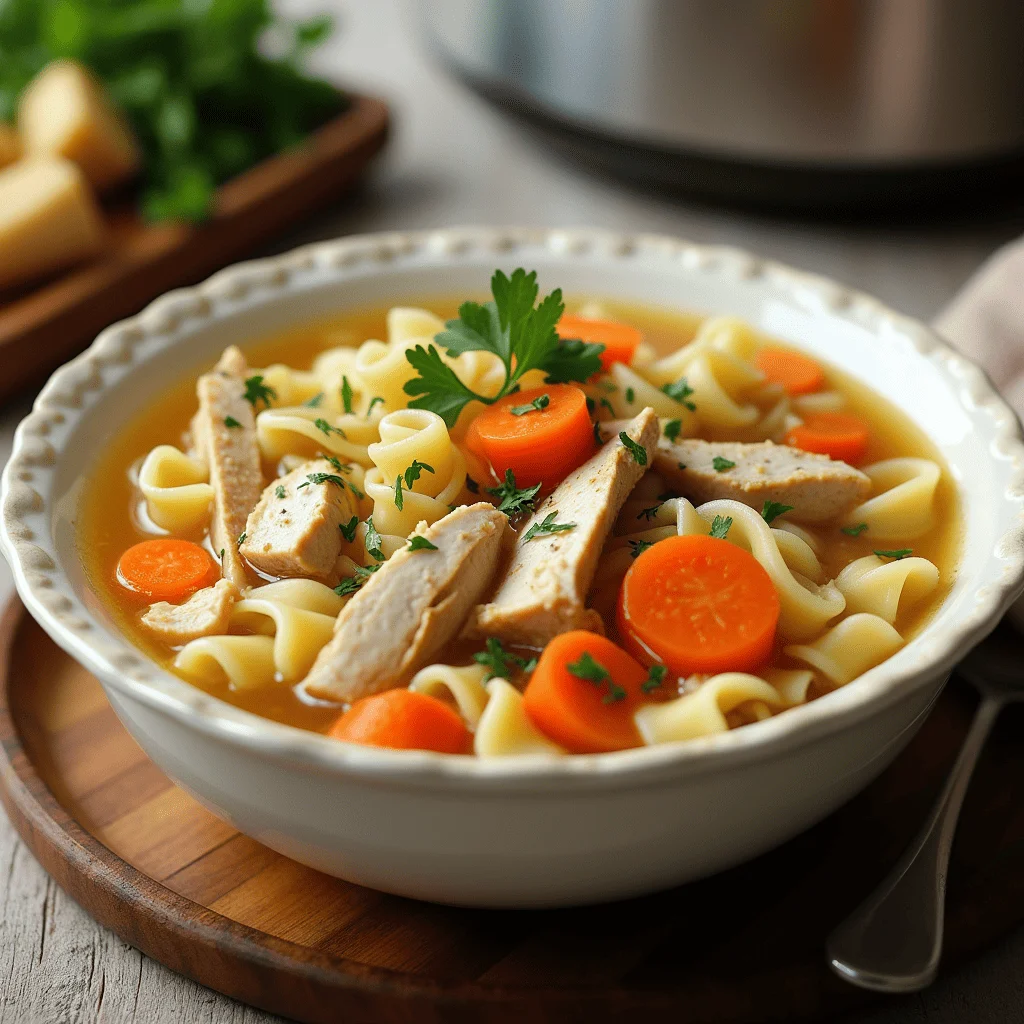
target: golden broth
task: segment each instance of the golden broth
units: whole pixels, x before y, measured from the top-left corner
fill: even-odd
[[[152,536],[142,530],[133,512],[140,498],[131,478],[133,469],[157,444],[179,444],[196,409],[195,380],[192,376],[178,384],[127,425],[99,459],[87,484],[77,527],[83,565],[93,587],[131,641],[161,665],[171,670],[175,652],[152,638],[137,621],[148,602],[117,584],[116,564],[127,546]],[[823,363],[827,388],[841,391],[850,409],[869,423],[872,437],[863,464],[896,457],[920,457],[934,460],[943,470],[935,495],[936,527],[913,542],[914,553],[932,561],[940,571],[940,585],[930,598],[899,614],[893,626],[908,640],[920,629],[945,598],[954,580],[961,539],[961,520],[956,489],[934,445],[910,419],[859,381]],[[346,311],[338,316],[258,341],[247,349],[248,362],[255,368],[281,362],[296,369],[308,369],[318,353],[338,345],[357,345],[369,338],[386,338],[386,306]],[[249,691],[232,691],[226,684],[210,687],[209,692],[233,704],[272,719],[316,731],[325,731],[338,715],[338,709],[312,705],[300,699],[291,687],[281,686]],[[601,303],[615,318],[636,325],[659,354],[667,354],[693,339],[702,317],[601,299]],[[851,537],[828,525],[829,534],[820,560],[827,579],[834,578],[851,560],[872,553],[875,544],[866,536]],[[409,300],[402,305],[423,305],[445,318],[455,317],[459,301]],[[447,653],[454,660],[465,664],[471,651],[459,644]],[[741,432],[730,432],[728,439],[743,440]],[[571,312],[583,305],[582,300],[568,304]]]

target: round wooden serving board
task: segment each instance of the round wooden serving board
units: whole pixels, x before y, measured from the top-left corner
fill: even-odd
[[[915,831],[938,788],[966,729],[975,700],[964,685],[948,687],[925,726],[892,768],[872,787],[823,823],[765,857],[714,878],[642,899],[575,910],[510,912],[453,909],[380,894],[317,873],[281,857],[216,819],[160,773],[122,728],[97,683],[15,606],[9,609],[0,630],[5,675],[0,690],[0,791],[19,834],[54,878],[98,920],[165,965],[229,995],[302,1022],[573,1022],[636,1021],[690,1024],[822,1020],[870,997],[831,976],[822,949],[827,932],[878,881]],[[951,871],[945,964],[951,964],[987,945],[1024,919],[1024,708],[1006,713],[984,756],[966,801]]]

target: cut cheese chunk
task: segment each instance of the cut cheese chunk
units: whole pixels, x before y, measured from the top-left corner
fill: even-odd
[[[0,123],[0,169],[16,161],[21,156],[21,145],[20,140],[14,128],[8,124]]]
[[[72,162],[56,159],[24,160],[0,171],[0,287],[12,285],[69,265],[96,253],[103,247],[106,231],[93,195],[80,171]]]
[[[115,108],[98,81],[82,66],[70,61],[54,61],[45,67],[26,88],[19,102],[19,129],[27,155],[62,156],[77,163],[93,186],[100,191],[116,186],[134,175],[142,164],[139,147],[125,119]]]

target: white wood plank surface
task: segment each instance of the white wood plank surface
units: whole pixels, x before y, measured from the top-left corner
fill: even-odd
[[[315,57],[318,69],[391,99],[396,111],[396,135],[387,159],[354,201],[280,247],[349,232],[477,223],[584,224],[663,233],[731,244],[829,275],[875,294],[904,311],[926,317],[934,315],[989,252],[1024,229],[1022,213],[994,215],[985,221],[926,226],[832,225],[709,209],[632,189],[558,160],[523,130],[499,116],[440,73],[418,51],[407,4],[399,0],[336,0],[341,34]],[[0,812],[0,1024],[268,1024],[279,1019],[242,1006],[164,969],[98,926],[44,874]],[[1024,1020],[1024,933],[1022,929],[1009,941],[922,995],[898,1000],[851,1020],[848,1024],[1006,1024]],[[5,459],[14,425],[27,408],[27,399],[0,412],[0,458]],[[323,10],[328,0],[287,0],[288,10]]]

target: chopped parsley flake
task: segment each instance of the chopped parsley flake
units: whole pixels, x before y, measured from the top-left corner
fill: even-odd
[[[368,566],[358,566],[354,567],[354,572],[359,576],[365,579],[372,575],[380,569],[381,563],[379,563]]]
[[[521,489],[517,487],[513,470],[507,469],[505,475],[504,482],[497,488],[488,488],[487,492],[500,500],[497,511],[504,512],[510,519],[533,511],[536,497],[540,490],[541,484]]]
[[[638,519],[644,519],[651,521],[657,514],[661,506],[660,504],[643,509],[636,517]]]
[[[353,516],[347,524],[338,524],[345,540],[350,543],[355,542],[355,536],[359,521],[358,516]]]
[[[246,540],[247,534],[244,530],[237,538],[236,546],[241,546],[244,542]]]
[[[349,577],[341,581],[334,589],[335,594],[341,597],[350,596],[360,589],[364,580],[357,577]]]
[[[221,548],[219,552],[219,558],[222,563],[225,555],[225,549]]]
[[[687,468],[686,464],[680,461],[681,462],[677,462],[677,468],[681,471],[686,469]]]
[[[613,407],[610,401],[606,398],[602,397],[599,401],[599,404],[608,411],[611,416],[615,417],[615,412]]]
[[[913,553],[913,548],[902,548],[904,549],[876,550],[873,552],[876,556],[898,560],[905,558]]]
[[[735,462],[720,456],[715,456],[712,461],[713,467],[716,472],[723,472],[733,468],[736,464]]]
[[[396,477],[395,488],[395,495],[394,500],[396,508],[400,511],[402,511],[404,507],[404,501],[402,483],[402,477],[400,474]]]
[[[761,514],[765,522],[769,524],[782,515],[793,510],[794,506],[792,506],[768,500],[764,502]]]
[[[328,454],[322,453],[318,456],[328,463],[340,473],[346,474],[350,474],[352,470],[351,464],[347,463],[341,463],[337,457]]]
[[[684,377],[674,383],[663,385],[661,389],[664,393],[674,400],[678,402],[691,411],[696,411],[696,404],[688,400],[690,395],[694,393],[692,388],[689,386],[685,377]]]
[[[648,461],[648,457],[646,449],[640,444],[633,440],[624,430],[619,433],[619,438],[624,447],[628,449],[636,463],[641,466],[646,466]]]
[[[417,534],[410,538],[408,546],[408,550],[412,551],[425,550],[438,550],[437,546],[431,542],[424,536]]]
[[[344,430],[341,428],[333,426],[326,420],[322,418],[316,418],[313,422],[314,426],[326,436],[333,434],[337,434],[343,438],[346,437]]]
[[[493,636],[486,639],[486,649],[473,655],[473,660],[486,668],[485,682],[498,677],[508,679],[514,667],[524,672],[531,672],[536,668],[537,662],[536,658],[525,659],[505,650],[500,641]]]
[[[577,523],[569,523],[559,524],[555,522],[557,515],[557,510],[548,514],[541,523],[536,523],[531,526],[523,537],[523,543],[528,542],[540,536],[547,536],[569,531],[576,528]]]
[[[371,415],[374,408],[378,403],[383,404],[385,400],[380,396],[374,396],[370,401],[366,414],[367,416]]]
[[[375,527],[371,516],[367,519],[366,526],[367,527],[364,542],[365,550],[373,559],[379,563],[384,561],[385,557],[381,549],[382,541],[380,534]]]
[[[429,465],[416,459],[405,471],[404,478],[407,489],[411,489],[420,476],[422,471],[425,471],[434,474],[435,470]]]
[[[350,415],[353,411],[353,391],[347,375],[342,375],[341,396],[344,413]]]
[[[586,403],[588,414],[593,415],[596,409],[596,403],[592,397],[586,396]]]
[[[664,436],[673,444],[678,438],[682,428],[682,421],[679,419],[672,419],[667,422],[663,429]]]
[[[629,541],[632,557],[636,558],[645,551],[654,545],[654,542],[647,540],[641,539],[639,540]]]
[[[593,424],[593,433],[595,444],[600,447],[604,442],[602,436],[599,422],[595,421]]]
[[[710,538],[725,539],[733,523],[733,517],[716,515],[713,520],[709,534]]]
[[[350,490],[357,499],[361,501],[366,497],[364,492],[350,481],[349,480],[348,485]]]
[[[568,663],[565,668],[576,677],[595,684],[600,687],[607,683],[609,691],[603,698],[603,703],[613,703],[626,699],[626,690],[613,681],[607,669],[593,658],[589,652],[583,651],[578,661]]]
[[[658,688],[663,684],[667,674],[667,670],[664,665],[654,664],[649,667],[648,676],[646,680],[641,684],[641,692],[648,693]]]
[[[841,527],[841,532],[852,537],[857,537],[868,529],[868,524],[865,522],[854,525]]]
[[[625,396],[627,403],[633,404],[635,398],[635,390],[631,387],[627,387],[625,391]]]
[[[277,485],[275,492],[276,497],[280,500],[283,500],[286,496],[286,491],[284,485]]]
[[[238,420],[231,416],[226,416],[224,419],[224,425],[229,428],[238,428],[242,426],[242,425]]]
[[[546,393],[539,396],[530,402],[525,404],[511,407],[508,411],[514,416],[522,416],[530,413],[543,411],[550,403],[550,396]]]
[[[277,399],[277,393],[274,388],[264,383],[264,375],[255,375],[245,380],[245,390],[243,396],[255,409],[261,401],[269,409],[272,400]]]
[[[343,488],[345,487],[345,481],[338,475],[321,472],[314,472],[307,475],[307,479],[296,489],[302,489],[309,486],[310,484],[319,485],[326,483],[332,483]]]
[[[322,390],[313,396],[304,403],[304,406],[312,408],[319,408],[325,396]]]
[[[608,380],[599,381],[599,386],[608,393],[615,393],[618,389],[616,384]]]

